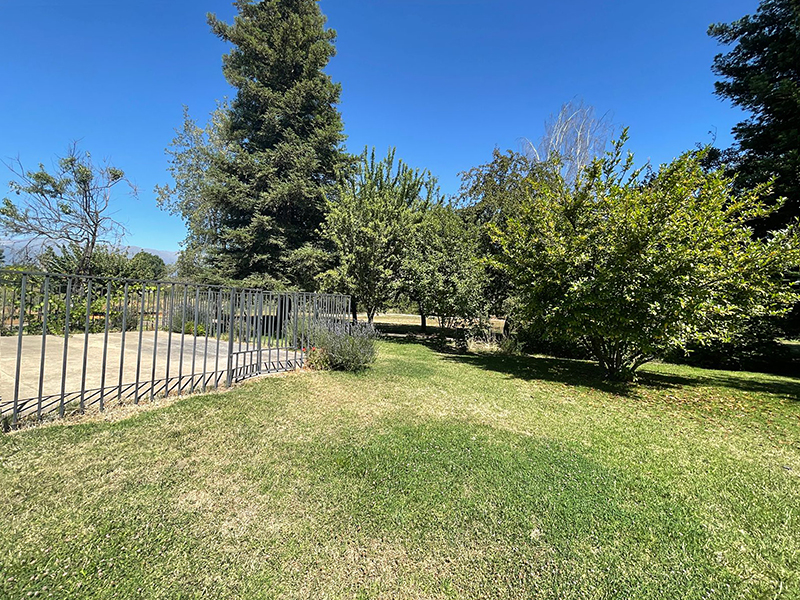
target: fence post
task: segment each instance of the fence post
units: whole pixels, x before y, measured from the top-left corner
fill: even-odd
[[[68,352],[69,332],[71,307],[72,285],[72,278],[67,279],[67,286],[65,302],[65,315],[64,338],[62,358],[61,388],[59,406],[59,417],[63,417],[65,410],[65,401],[66,379]]]
[[[27,275],[23,275],[21,283],[20,300],[18,326],[17,355],[16,356],[16,376],[14,388],[12,424],[16,425],[18,418],[18,409],[21,366],[22,342],[23,338],[24,324],[25,306],[27,282]]]
[[[107,370],[107,361],[108,341],[109,331],[110,305],[112,289],[112,284],[108,280],[106,288],[106,300],[105,315],[104,332],[102,358],[101,375],[99,402],[99,407],[100,411],[104,411],[104,402],[105,386]]]
[[[45,276],[44,281],[44,294],[42,314],[42,335],[39,374],[38,396],[37,405],[37,420],[41,420],[42,412],[42,402],[44,379],[46,348],[46,341],[48,329],[49,294],[50,280],[49,276]]]
[[[293,294],[293,337],[294,359],[294,368],[297,368],[298,352],[298,323],[299,313],[298,309],[299,295],[296,291]]]
[[[233,380],[233,359],[234,337],[234,321],[235,299],[235,291],[232,287],[230,295],[229,314],[230,319],[229,332],[227,365],[228,363],[227,374],[227,387],[231,387]]]

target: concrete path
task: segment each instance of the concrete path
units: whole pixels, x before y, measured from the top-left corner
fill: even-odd
[[[104,334],[72,335],[69,339],[64,363],[64,336],[46,336],[43,375],[40,380],[42,361],[42,336],[23,336],[18,389],[18,400],[38,399],[41,385],[41,396],[45,398],[61,394],[62,386],[66,394],[88,390],[107,390],[115,395],[119,384],[123,385],[166,380],[182,376],[181,384],[190,382],[192,372],[199,383],[201,373],[221,372],[228,368],[228,341],[189,335],[172,334],[171,339],[167,332],[142,331],[141,342],[138,332],[132,331],[125,334],[124,354],[122,350],[122,332],[109,333],[104,362]],[[15,391],[18,337],[0,337],[0,412],[6,413],[11,410]],[[261,363],[269,363],[268,371],[293,368],[296,360],[294,350],[279,350],[262,347]],[[234,366],[255,365],[258,361],[257,352],[240,352],[257,348],[236,342],[234,346]],[[255,369],[239,371],[243,376],[255,374]]]

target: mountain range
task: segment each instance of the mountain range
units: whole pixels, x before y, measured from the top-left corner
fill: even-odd
[[[29,253],[35,255],[44,247],[48,245],[48,242],[36,241],[32,241],[24,239],[0,239],[0,248],[4,253],[4,260],[6,264],[13,263],[17,258],[23,255],[26,245]],[[177,260],[179,252],[173,251],[144,248],[137,246],[122,246],[129,257],[143,251],[159,256],[168,265],[174,264]]]

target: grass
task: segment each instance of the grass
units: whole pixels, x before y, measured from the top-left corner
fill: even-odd
[[[421,333],[421,327],[420,316],[416,314],[408,314],[389,312],[374,315],[374,323],[377,328],[388,333],[400,333],[404,334],[413,333]],[[491,328],[494,333],[501,334],[505,323],[503,319],[492,317],[490,320]],[[440,331],[439,322],[437,318],[430,315],[427,319],[427,327],[430,333],[435,333]],[[359,320],[366,321],[367,317],[365,313],[358,313]],[[444,332],[452,335],[454,331],[445,328]]]
[[[546,358],[439,354],[421,344],[382,342],[378,364],[365,374],[302,373],[250,382],[227,393],[192,397],[118,421],[51,425],[0,437],[0,597],[122,598],[800,598],[800,379],[659,365],[647,366],[637,387],[608,386],[589,363]]]

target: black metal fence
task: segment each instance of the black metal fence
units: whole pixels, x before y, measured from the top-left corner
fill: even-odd
[[[102,410],[110,403],[136,403],[159,396],[204,391],[265,373],[289,370],[304,365],[306,350],[313,342],[314,328],[347,321],[350,314],[350,298],[345,295],[270,291],[179,282],[133,280],[0,270],[0,418],[14,426],[21,418],[40,418],[57,410],[58,416],[92,407]]]

